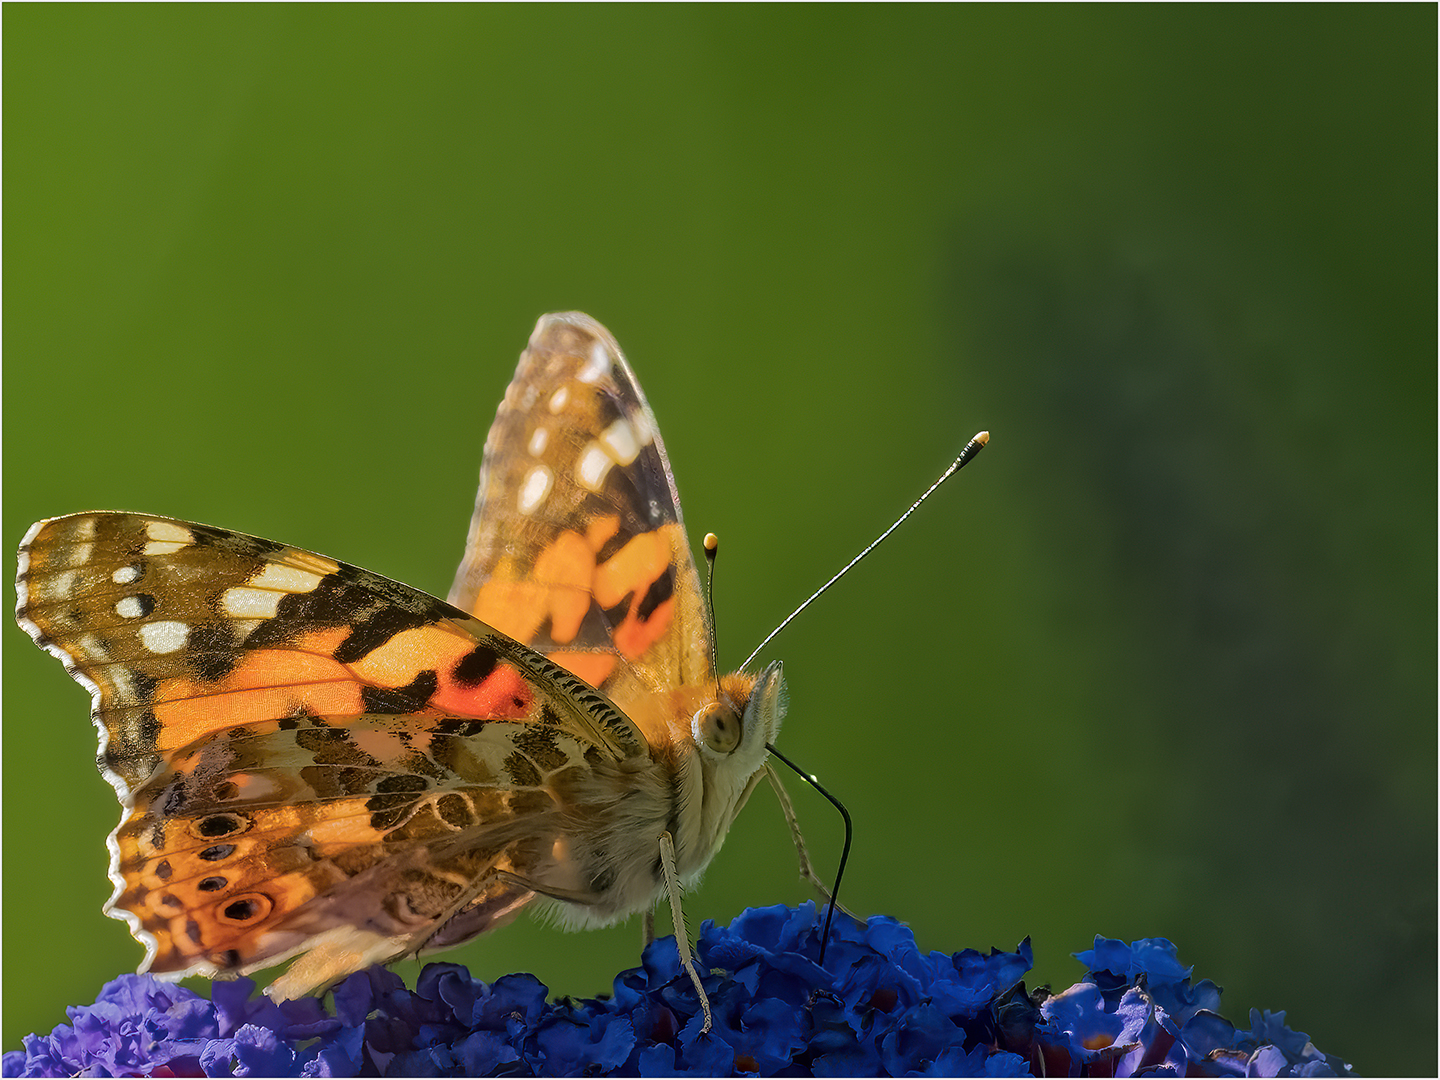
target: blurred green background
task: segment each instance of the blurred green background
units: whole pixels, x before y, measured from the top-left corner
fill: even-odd
[[[1436,10],[1432,7],[17,6],[5,10],[5,541],[14,546],[35,518],[88,509],[129,508],[223,525],[323,551],[444,595],[463,546],[485,431],[536,316],[577,307],[606,322],[628,352],[662,423],[692,531],[725,539],[717,589],[722,663],[735,664],[792,606],[893,519],[981,426],[995,432],[991,450],[777,642],[793,696],[783,747],[847,801],[858,825],[847,902],[909,921],[925,949],[1036,945],[1035,983],[1071,984],[1093,936],[1170,936],[1243,1026],[1250,1007],[1287,1009],[1290,1024],[1367,1073],[1432,1072],[1436,1059]],[[141,958],[124,925],[101,916],[114,796],[95,771],[85,694],[15,628],[4,640],[4,1048],[54,1024]],[[451,955],[485,977],[531,969],[558,994],[594,995],[638,956],[639,922],[577,938],[525,920]],[[687,908],[692,923],[805,896],[774,799],[757,794]],[[816,796],[794,793],[823,874],[839,853],[839,822]]]

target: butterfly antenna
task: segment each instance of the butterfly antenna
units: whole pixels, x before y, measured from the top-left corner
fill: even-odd
[[[832,804],[841,814],[845,828],[845,837],[834,886],[830,894],[830,900],[822,933],[819,962],[823,966],[826,947],[828,943],[833,915],[838,903],[838,892],[850,850],[853,836],[852,820],[844,805],[824,788],[813,775],[807,774],[771,744],[766,742],[767,750],[814,788]]]
[[[872,551],[893,532],[943,483],[978,454],[988,443],[990,436],[989,431],[981,431],[971,439],[957,457],[941,475],[897,520],[823,585],[813,593],[777,626],[755,649],[741,666],[744,671],[766,646],[804,610]]]
[[[713,591],[713,580],[718,549],[718,537],[713,533],[707,533],[703,539],[703,549],[707,565],[706,600],[710,611],[711,625],[712,672],[716,681],[716,699],[720,699],[718,653],[718,633]]]

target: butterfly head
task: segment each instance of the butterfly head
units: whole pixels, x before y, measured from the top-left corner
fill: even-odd
[[[788,703],[781,662],[776,661],[758,675],[737,673],[721,680],[718,694],[694,713],[691,724],[693,737],[703,761],[717,769],[746,780],[763,766],[766,754],[765,745],[777,739]]]
[[[735,819],[763,774],[768,754],[767,745],[777,738],[787,703],[781,663],[776,661],[757,675],[741,672],[721,678],[716,695],[693,714],[690,728],[699,770],[691,774],[699,812],[693,819],[694,834],[680,861],[697,872],[703,869],[722,843],[731,822]]]

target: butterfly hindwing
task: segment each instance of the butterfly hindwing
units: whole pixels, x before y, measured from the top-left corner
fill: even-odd
[[[565,770],[588,770],[596,749],[558,732],[505,721],[434,720],[417,729],[393,716],[306,717],[250,726],[209,737],[202,746],[177,757],[137,791],[112,841],[117,892],[110,908],[129,920],[153,956],[148,966],[157,973],[246,971],[269,965],[338,933],[353,948],[358,936],[374,935],[372,960],[386,960],[415,949],[465,907],[466,938],[494,924],[488,913],[502,898],[511,912],[531,898],[497,875],[504,870],[530,878],[552,877],[546,865],[566,824],[553,793]]]
[[[563,828],[554,794],[601,767],[644,752],[641,734],[612,705],[564,669],[434,597],[374,574],[300,549],[196,524],[131,514],[94,513],[41,522],[21,547],[18,617],[30,634],[92,692],[103,770],[121,797],[124,817],[111,839],[112,913],[129,921],[157,973],[247,971],[314,948],[305,976],[321,983],[352,968],[356,957],[387,959],[418,943],[463,908],[464,920],[446,933],[460,941],[511,914],[531,897],[498,872],[555,878],[553,841]]]
[[[539,321],[504,398],[486,444],[478,498],[465,555],[450,595],[451,602],[555,660],[604,691],[655,739],[644,705],[651,696],[683,686],[707,686],[712,680],[708,622],[668,460],[651,409],[612,335],[583,313],[547,315]]]

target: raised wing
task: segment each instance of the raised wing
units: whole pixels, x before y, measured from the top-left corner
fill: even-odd
[[[542,316],[521,359],[487,438],[476,507],[465,552],[449,601],[547,656],[602,690],[655,739],[656,698],[680,687],[707,687],[712,683],[710,629],[669,463],[651,409],[612,335],[600,324],[578,312]]]
[[[505,877],[564,881],[569,868],[557,865],[561,807],[557,799],[578,777],[647,753],[643,735],[600,694],[542,656],[432,596],[325,556],[197,524],[130,514],[92,513],[43,521],[32,528],[19,552],[19,623],[92,692],[102,770],[119,795],[125,813],[110,842],[115,893],[106,911],[127,921],[148,951],[144,968],[168,975],[243,973],[313,949],[291,972],[288,994],[420,947],[458,915],[464,940],[515,913],[532,895]]]

